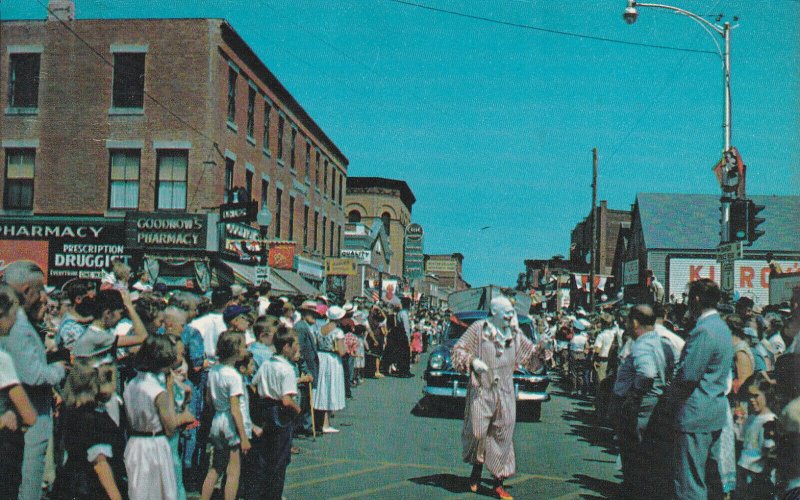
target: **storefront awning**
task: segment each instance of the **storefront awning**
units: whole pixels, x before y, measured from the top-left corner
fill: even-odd
[[[320,294],[320,291],[296,273],[292,271],[277,269],[273,269],[271,282],[274,290],[278,278],[284,281],[294,288],[297,291],[291,293],[298,293],[304,295],[315,296]]]
[[[318,290],[293,271],[276,269],[272,268],[268,280],[272,286],[272,294],[303,295],[309,295],[314,296],[320,293]],[[224,260],[222,261],[233,273],[235,281],[244,284],[252,284],[256,282],[256,266],[251,266],[239,263]]]

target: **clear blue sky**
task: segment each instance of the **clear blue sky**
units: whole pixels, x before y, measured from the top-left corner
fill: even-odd
[[[406,180],[418,199],[411,217],[426,228],[426,253],[464,253],[464,278],[475,286],[488,283],[513,284],[524,260],[568,253],[570,231],[591,209],[591,148],[598,147],[600,159],[599,198],[608,200],[610,208],[629,208],[637,192],[718,193],[718,185],[711,171],[722,150],[722,70],[717,54],[660,49],[557,34],[432,11],[387,0],[197,1],[77,0],[77,18],[218,17],[226,18],[350,159],[349,175],[389,177]],[[676,0],[674,4],[702,14],[740,17],[732,36],[733,140],[748,166],[749,194],[800,194],[800,32],[800,3],[796,0]],[[716,51],[712,38],[690,19],[664,11],[642,8],[637,24],[628,27],[621,18],[626,1],[418,0],[422,5],[515,24],[644,44],[665,45],[701,51]],[[2,19],[44,18],[44,8],[34,0],[1,1]]]

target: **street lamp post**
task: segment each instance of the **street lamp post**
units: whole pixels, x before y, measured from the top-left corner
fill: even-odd
[[[722,62],[722,72],[724,92],[724,120],[722,124],[724,138],[723,159],[731,149],[731,32],[732,26],[727,22],[720,26],[715,24],[692,12],[674,6],[655,3],[641,3],[634,0],[628,0],[628,4],[622,16],[626,23],[633,24],[639,16],[638,7],[649,7],[669,10],[687,17],[701,26],[712,39]],[[730,220],[731,216],[731,206],[735,198],[745,197],[743,184],[740,193],[738,190],[731,193],[726,192],[724,187],[728,181],[728,168],[724,168],[722,176],[723,191],[720,200],[720,247],[731,240]],[[723,292],[733,293],[733,260],[722,266],[721,280]],[[724,44],[722,48],[713,33],[722,37]],[[737,181],[744,183],[744,178]]]

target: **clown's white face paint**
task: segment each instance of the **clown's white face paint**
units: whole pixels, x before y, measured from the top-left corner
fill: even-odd
[[[499,330],[506,330],[512,327],[515,323],[516,313],[512,304],[506,297],[497,297],[492,300],[490,305],[491,309],[491,316],[490,320],[493,326]]]

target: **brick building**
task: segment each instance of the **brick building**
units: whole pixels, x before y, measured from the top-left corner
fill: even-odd
[[[225,243],[227,229],[247,235],[247,228],[214,224],[219,207],[226,202],[252,200],[272,212],[272,223],[264,230],[268,239],[295,242],[295,252],[321,281],[324,256],[338,256],[344,224],[343,200],[349,160],[224,19],[75,19],[73,1],[51,1],[49,19],[4,21],[0,22],[0,80],[7,92],[0,93],[0,159],[5,170],[0,182],[2,217],[50,224],[52,216],[70,216],[57,222],[81,224],[81,216],[123,221],[132,214],[199,214],[209,229],[205,236],[205,248],[185,248],[209,253]],[[233,199],[232,190],[240,186],[246,200]],[[254,227],[253,218],[233,224]]]
[[[597,219],[597,253],[595,263],[595,272],[602,275],[612,275],[618,235],[622,228],[631,227],[631,210],[618,210],[608,209],[607,201],[602,200],[596,209]],[[592,218],[590,213],[585,219],[577,224],[571,234],[571,245],[569,261],[570,269],[574,272],[581,272],[586,273],[590,272],[590,255],[592,244]]]
[[[470,284],[464,281],[462,272],[464,256],[458,252],[453,254],[426,254],[424,257],[426,281],[434,277],[437,284],[440,297],[442,300],[446,300],[446,296],[451,292],[464,290],[471,288]]]
[[[416,200],[411,190],[405,181],[375,177],[349,177],[347,181],[345,211],[349,223],[363,223],[371,226],[373,221],[381,220],[389,238],[393,252],[388,272],[396,277],[402,277],[404,268],[404,253],[406,230],[411,222],[412,207]]]

